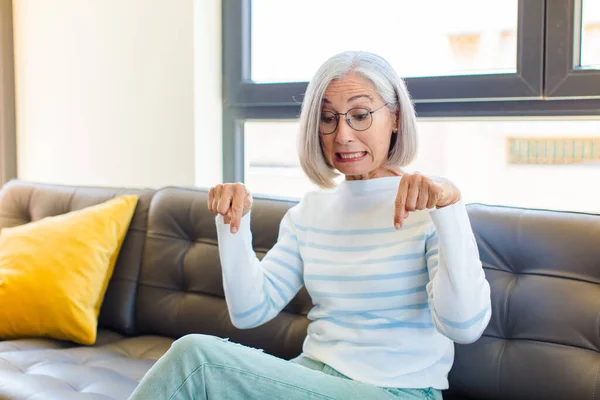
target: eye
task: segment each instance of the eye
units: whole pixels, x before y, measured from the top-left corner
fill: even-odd
[[[351,115],[351,119],[352,118],[357,121],[362,121],[368,119],[369,115],[369,111],[365,109],[361,109],[359,110],[354,110]]]
[[[335,119],[336,119],[334,114],[330,112],[322,112],[321,114],[320,121],[324,123],[331,123],[335,121]]]

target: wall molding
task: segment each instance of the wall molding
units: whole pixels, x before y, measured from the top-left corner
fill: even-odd
[[[509,164],[576,164],[596,163],[600,162],[600,137],[507,137],[506,142],[508,155],[507,158]]]
[[[16,122],[14,56],[13,27],[13,17],[12,0],[0,0],[0,186],[12,179],[17,177],[16,142]]]

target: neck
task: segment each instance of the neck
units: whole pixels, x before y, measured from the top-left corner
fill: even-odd
[[[352,175],[346,175],[345,178],[347,181],[364,180],[372,179],[376,178],[396,176],[401,176],[403,172],[399,169],[394,169],[381,167],[377,169],[370,172],[366,174]]]

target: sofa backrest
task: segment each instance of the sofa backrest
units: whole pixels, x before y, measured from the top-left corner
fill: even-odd
[[[533,210],[472,204],[467,207],[492,295],[492,318],[482,338],[473,344],[456,346],[456,358],[450,377],[451,389],[445,399],[455,395],[459,398],[492,399],[600,399],[600,215]]]
[[[200,189],[164,188],[155,194],[150,207],[147,238],[140,277],[136,309],[137,326],[142,333],[163,335],[177,338],[190,333],[201,333],[220,336],[250,346],[263,349],[269,353],[288,359],[300,353],[308,322],[306,315],[312,305],[305,290],[301,291],[279,316],[265,325],[249,330],[238,330],[231,324],[224,296],[216,233],[215,216],[207,211],[208,192]],[[253,208],[251,220],[254,246],[260,259],[277,239],[279,224],[287,209],[293,206],[293,202],[259,199]]]
[[[107,289],[99,317],[99,327],[109,329],[126,334],[135,334],[134,308],[138,277],[141,265],[142,250],[145,242],[147,217],[150,200],[154,192],[153,190],[143,190],[101,187],[76,187],[35,183],[13,180],[3,186],[0,192],[0,229],[39,220],[41,218],[63,214],[101,203],[121,194],[136,194],[140,196],[137,207],[115,266],[112,278]]]

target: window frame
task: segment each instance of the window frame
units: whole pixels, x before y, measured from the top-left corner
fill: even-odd
[[[587,69],[579,67],[580,53],[582,0],[547,0],[546,59],[546,69],[545,80],[546,96],[551,99],[558,98],[585,98],[600,99],[600,69]]]
[[[543,82],[544,24],[545,0],[518,0],[517,53],[517,72],[511,73],[424,77],[410,77],[405,79],[407,87],[415,103],[424,102],[437,102],[482,101],[500,99],[541,99]],[[264,106],[293,106],[299,104],[309,82],[269,83],[256,83],[251,80],[251,0],[223,0],[223,31],[225,96],[228,105],[235,107]]]

